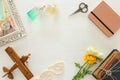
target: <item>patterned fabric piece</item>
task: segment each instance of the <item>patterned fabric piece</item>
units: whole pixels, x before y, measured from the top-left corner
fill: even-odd
[[[120,60],[116,59],[113,61],[113,62],[107,69],[102,76],[103,80],[120,80]]]

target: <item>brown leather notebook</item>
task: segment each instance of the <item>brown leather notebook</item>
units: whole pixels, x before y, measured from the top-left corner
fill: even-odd
[[[120,25],[120,16],[117,14],[116,13],[108,4],[103,1],[92,11],[91,12],[88,16],[91,21],[103,32],[106,36],[110,37],[111,36],[119,29]]]

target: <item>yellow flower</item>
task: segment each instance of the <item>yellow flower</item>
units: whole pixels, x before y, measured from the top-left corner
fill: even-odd
[[[88,64],[94,64],[97,60],[95,55],[88,53],[86,53],[83,58],[85,62],[88,62]]]

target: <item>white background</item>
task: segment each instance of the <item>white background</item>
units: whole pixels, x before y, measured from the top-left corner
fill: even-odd
[[[88,18],[88,13],[89,15],[90,11],[94,9],[102,0],[15,0],[15,3],[24,25],[27,33],[27,35],[25,38],[15,41],[4,46],[0,47],[0,80],[8,80],[7,77],[3,78],[2,77],[3,74],[2,67],[5,66],[9,68],[14,64],[12,60],[9,57],[4,50],[5,50],[5,48],[9,46],[13,47],[20,56],[25,55],[26,55],[31,52],[31,56],[28,62],[29,62],[27,65],[33,73],[35,77],[40,75],[43,71],[47,69],[48,66],[55,63],[60,61],[64,61],[65,65],[65,70],[64,74],[56,77],[59,77],[53,80],[72,80],[73,76],[78,70],[73,63],[78,62],[82,64],[83,64],[82,56],[86,51],[86,49],[90,46],[92,46],[96,48],[101,52],[104,54],[104,59],[113,49],[117,49],[120,50],[120,30],[118,30],[116,34],[113,36],[109,38],[104,35]],[[44,19],[40,19],[33,22],[29,20],[29,19],[26,14],[29,10],[36,6],[39,6],[46,5],[49,4],[56,4],[58,8],[59,14],[56,19],[52,19],[48,17]],[[75,15],[70,17],[69,15],[75,11],[78,7],[79,3],[82,3],[80,2],[84,2],[89,5],[89,10],[87,13],[83,14],[84,13],[79,13]],[[119,14],[120,14],[120,0],[104,0]],[[13,72],[15,79],[16,80],[26,80],[19,70],[17,69]],[[82,80],[95,80],[94,76],[88,75]],[[93,70],[98,67],[95,65]]]

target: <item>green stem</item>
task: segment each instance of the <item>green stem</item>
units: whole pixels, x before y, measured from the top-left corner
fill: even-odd
[[[89,62],[85,62],[79,69],[79,70],[75,76],[74,76],[72,80],[79,80],[83,78],[84,76],[88,74],[89,68],[92,66],[87,63]]]

